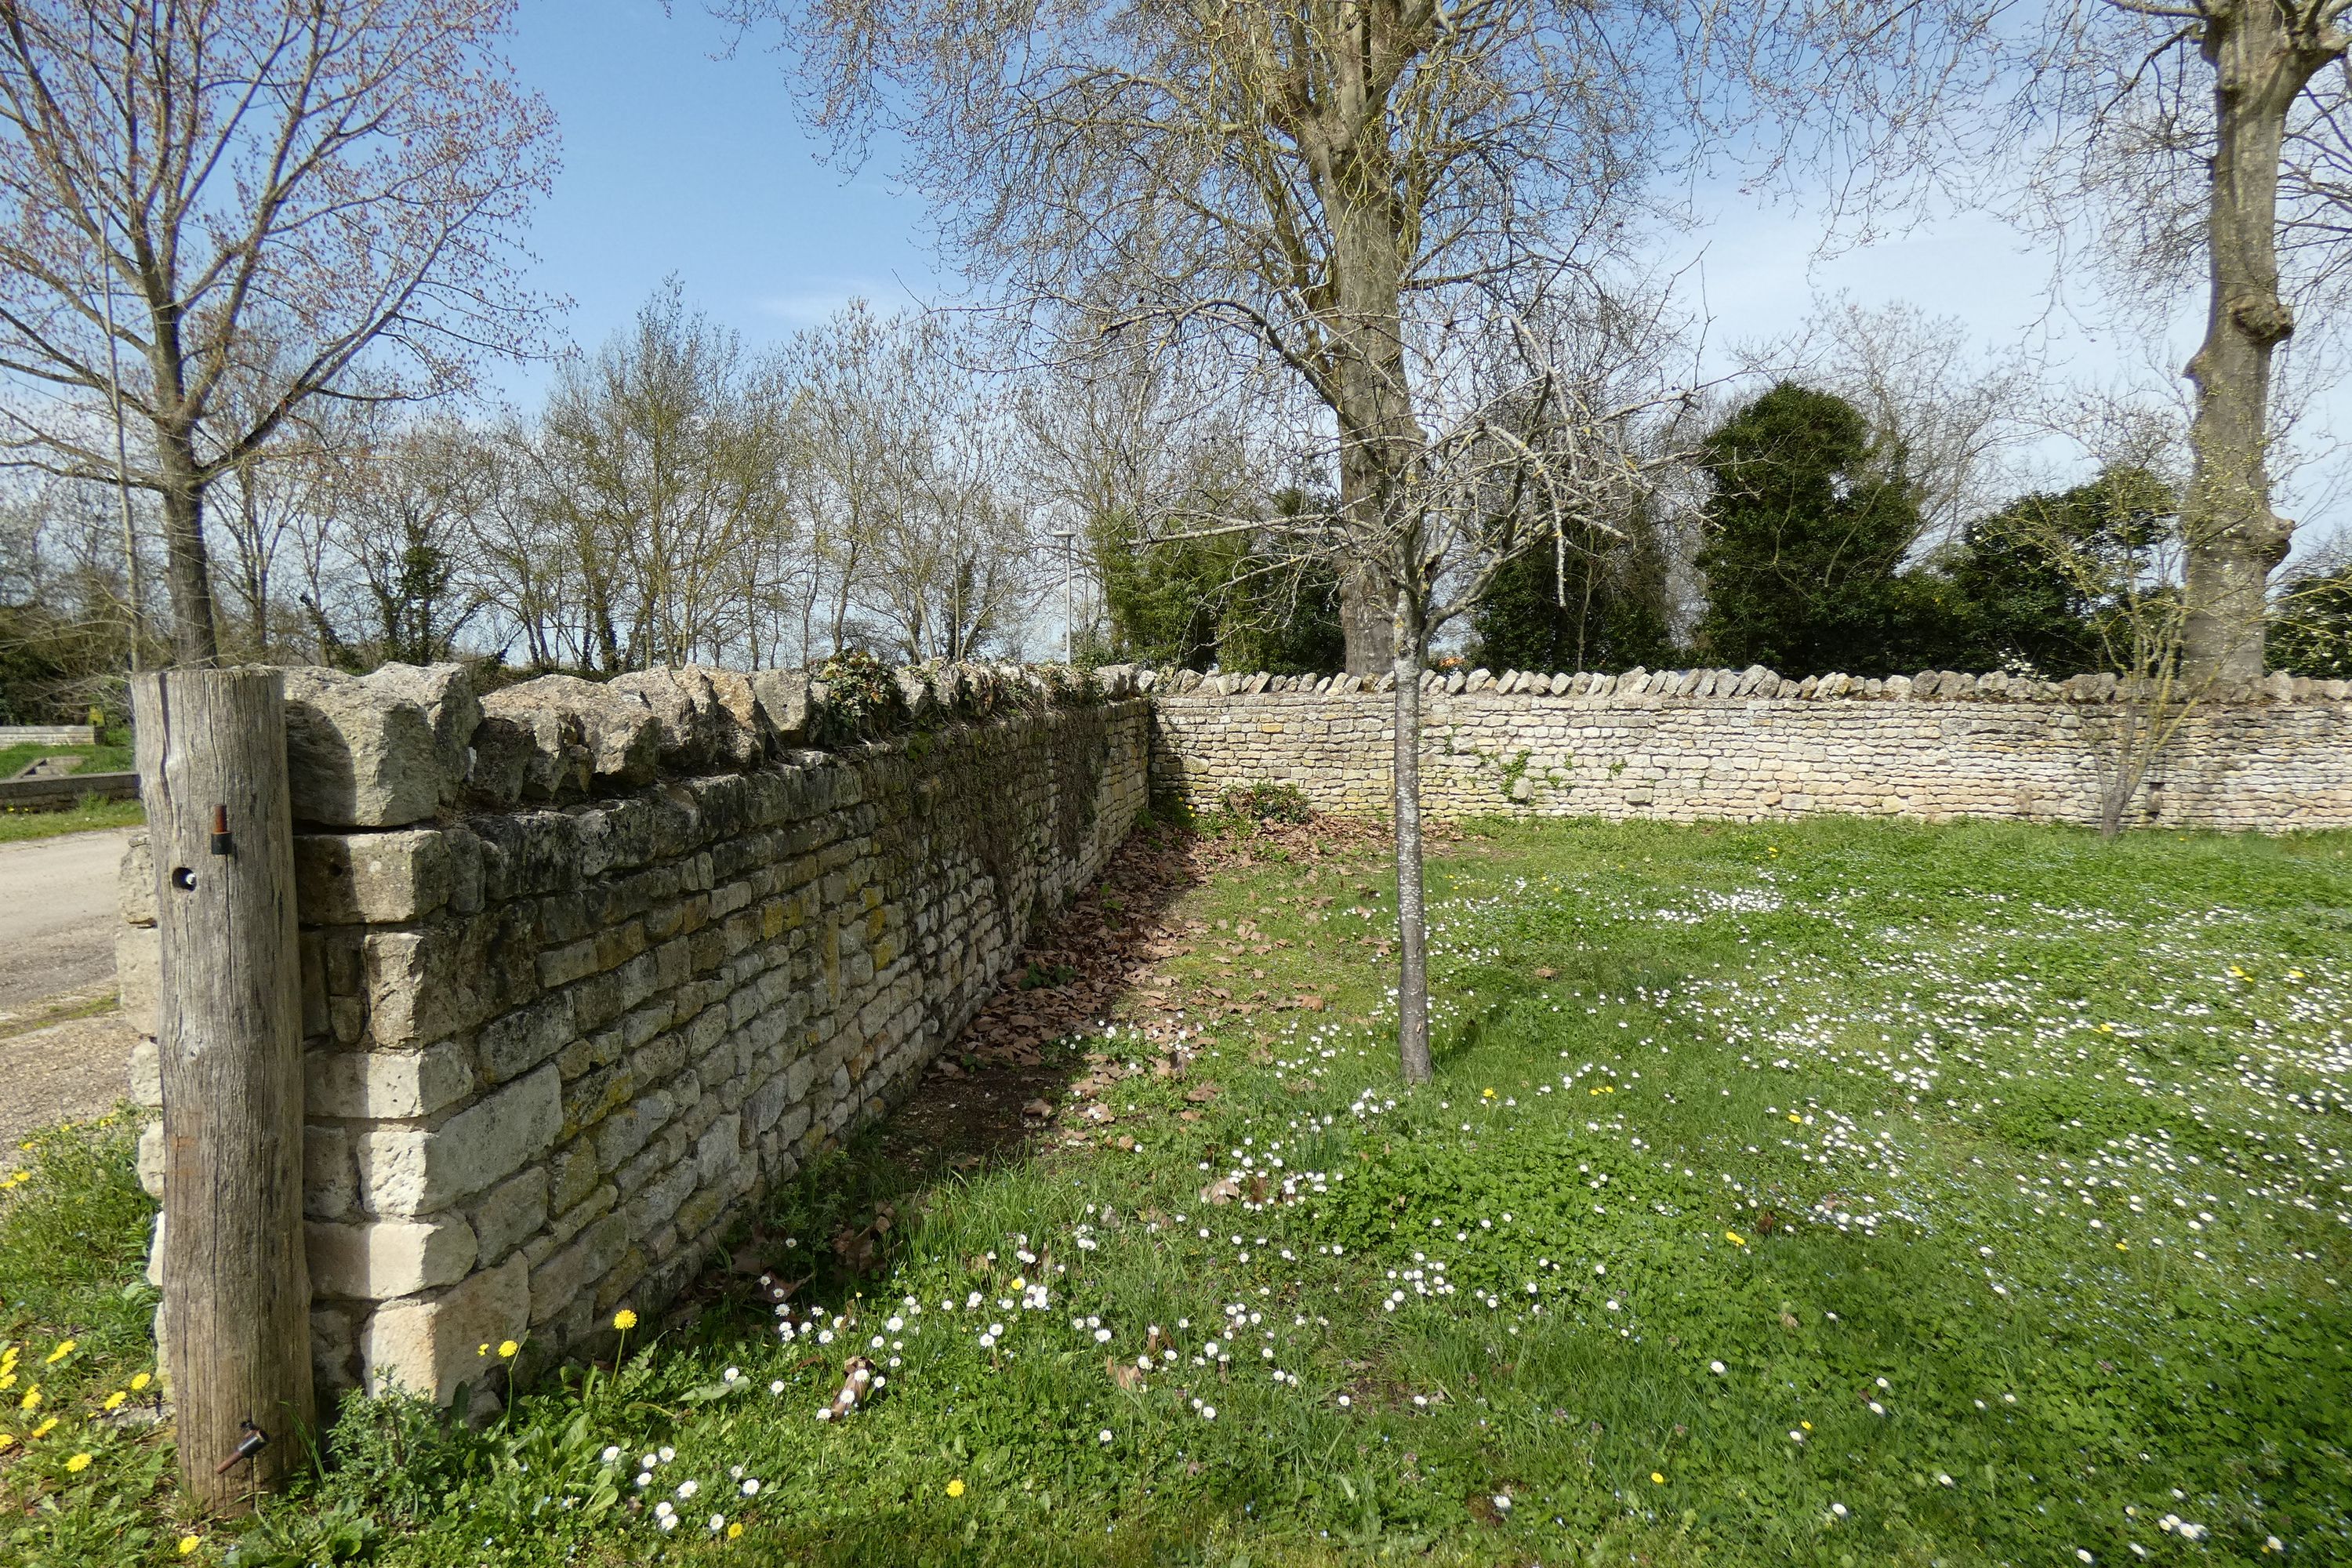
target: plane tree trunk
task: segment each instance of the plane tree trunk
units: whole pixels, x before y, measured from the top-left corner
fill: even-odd
[[[2208,214],[2209,310],[2205,337],[2186,370],[2198,393],[2190,439],[2194,468],[2185,515],[2189,616],[2183,637],[2184,670],[2199,681],[2258,678],[2265,668],[2263,633],[2268,576],[2287,553],[2293,525],[2273,510],[2267,456],[2274,355],[2294,329],[2293,310],[2281,296],[2277,247],[2278,196],[2282,149],[2289,113],[2314,75],[2344,54],[2345,40],[2331,26],[2300,23],[2269,0],[2214,5],[2205,18],[2201,52],[2214,72],[2215,140]]]

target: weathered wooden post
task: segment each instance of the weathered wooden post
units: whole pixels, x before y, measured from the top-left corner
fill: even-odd
[[[163,1352],[174,1405],[179,1471],[188,1491],[212,1505],[235,1508],[302,1463],[314,1415],[302,1206],[302,1091],[299,972],[282,677],[269,670],[177,670],[133,677],[137,759],[156,875],[161,951],[160,1045],[163,1102]]]

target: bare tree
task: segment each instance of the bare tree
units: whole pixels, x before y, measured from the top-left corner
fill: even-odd
[[[1635,0],[1576,5],[1505,0],[1295,0],[1288,4],[1108,0],[1063,6],[714,0],[715,8],[745,27],[781,22],[813,83],[816,119],[850,142],[877,118],[901,125],[926,151],[951,242],[1018,300],[1047,302],[1108,332],[1135,322],[1231,330],[1295,374],[1336,422],[1340,503],[1373,527],[1420,446],[1410,373],[1407,307],[1455,290],[1608,251],[1654,140],[1642,132],[1655,89],[1674,79],[1641,67],[1670,8]],[[1349,669],[1373,674],[1389,665],[1391,585],[1370,562],[1346,562],[1343,589]]]
[[[1916,305],[1900,302],[1873,309],[1844,294],[1820,303],[1794,341],[1748,350],[1742,356],[1753,371],[1776,377],[1788,374],[1855,405],[1881,437],[1900,453],[1903,472],[1914,489],[1926,539],[1942,538],[2014,493],[2006,460],[2032,435],[2027,408],[2036,391],[2033,371],[2021,352],[1978,351],[1959,318],[1932,316]]]
[[[746,594],[742,567],[763,558],[762,542],[791,524],[786,498],[786,391],[779,371],[745,354],[738,335],[688,309],[675,278],[593,360],[563,365],[537,443],[544,480],[534,491],[556,535],[567,541],[588,614],[588,653],[608,671],[718,658],[740,642],[761,601]]]
[[[2352,115],[2345,0],[2060,0],[2027,8],[1999,0],[1927,0],[1891,10],[1875,0],[1777,0],[1713,37],[1700,68],[1717,71],[1747,110],[1774,116],[1785,132],[1751,146],[1773,169],[1825,168],[1864,231],[1894,202],[1942,198],[1994,202],[2078,250],[2087,234],[2095,261],[2118,269],[2135,293],[2170,307],[2148,284],[2200,289],[2205,297],[2205,337],[2185,368],[2197,401],[2181,526],[2188,607],[2183,655],[2190,666],[2231,679],[2261,673],[2260,605],[2294,530],[2273,508],[2280,353],[2298,326],[2296,306],[2337,303],[2352,254],[2344,248]]]
[[[553,122],[542,101],[517,88],[495,47],[510,23],[515,0],[218,0],[156,6],[144,0],[0,0],[0,367],[18,384],[0,413],[0,443],[12,460],[74,478],[114,478],[110,333],[125,369],[120,400],[143,428],[131,482],[160,498],[178,654],[184,662],[211,663],[218,649],[203,513],[206,488],[255,455],[302,404],[321,395],[385,399],[435,395],[460,385],[478,355],[523,350],[535,331],[538,303],[516,285],[515,261],[522,223],[552,174]],[[242,382],[243,418],[222,420],[224,396]]]
[[[838,652],[853,644],[853,609],[874,568],[884,529],[913,495],[912,476],[931,434],[916,397],[918,348],[906,323],[877,315],[864,300],[854,300],[835,315],[798,334],[785,352],[792,393],[792,479],[795,510],[811,522],[814,569],[804,610],[802,639],[805,656],[814,658],[821,616],[828,651]]]
[[[1527,550],[1553,547],[1570,525],[1608,533],[1660,474],[1688,458],[1682,426],[1700,402],[1695,390],[1664,382],[1664,301],[1654,295],[1634,310],[1615,300],[1582,300],[1572,310],[1548,300],[1533,318],[1500,305],[1434,324],[1413,342],[1416,437],[1407,465],[1383,487],[1378,511],[1344,505],[1277,516],[1195,522],[1192,533],[1229,530],[1279,533],[1296,552],[1370,568],[1390,585],[1390,666],[1381,681],[1394,688],[1392,788],[1399,899],[1401,1068],[1409,1083],[1432,1076],[1426,968],[1426,927],[1420,795],[1421,690],[1433,636],[1476,605],[1504,565]]]

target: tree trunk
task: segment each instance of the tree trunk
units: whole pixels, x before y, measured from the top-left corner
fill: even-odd
[[[208,668],[218,662],[218,646],[207,549],[203,529],[203,504],[206,481],[201,475],[191,437],[184,432],[158,428],[157,440],[167,576],[173,614],[173,639],[176,660],[182,667]]]
[[[1391,610],[1398,586],[1382,565],[1393,552],[1381,547],[1397,521],[1390,516],[1399,479],[1419,435],[1412,420],[1402,323],[1402,279],[1396,215],[1377,188],[1333,205],[1333,289],[1337,303],[1332,331],[1341,508],[1351,554],[1342,565],[1340,598],[1348,673],[1374,677],[1391,665],[1400,650]]]
[[[1429,1081],[1433,1075],[1429,1026],[1423,855],[1420,797],[1420,698],[1426,631],[1416,595],[1401,590],[1394,601],[1391,637],[1395,682],[1392,782],[1398,899],[1397,912],[1400,956],[1399,1043],[1402,1077],[1408,1085]]]
[[[2194,469],[2185,516],[2189,617],[2183,638],[2183,667],[2199,681],[2257,679],[2265,668],[2263,636],[2268,576],[2287,552],[2293,524],[2273,512],[2266,452],[2273,353],[2294,330],[2293,311],[2280,296],[2276,241],[2279,169],[2285,118],[2311,76],[2340,50],[2292,31],[2279,5],[2252,0],[2219,10],[2206,21],[2202,53],[2215,73],[2216,140],[2209,201],[2209,321],[2204,341],[2186,369],[2199,394],[2191,437]]]

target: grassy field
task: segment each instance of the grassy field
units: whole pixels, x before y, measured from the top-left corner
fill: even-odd
[[[0,747],[0,779],[10,778],[35,761],[48,756],[78,756],[85,759],[78,771],[84,773],[131,771],[135,765],[132,748],[127,744],[80,746],[56,746],[26,743]]]
[[[72,806],[60,809],[38,810],[0,809],[0,843],[20,842],[80,832],[136,826],[143,822],[143,808],[138,801],[108,802],[86,799]]]
[[[68,808],[37,810],[0,808],[0,845],[95,829],[132,826],[143,821],[143,810],[136,801],[109,802],[88,799]],[[135,763],[129,745],[59,747],[24,744],[0,748],[0,779],[10,778],[37,759],[47,756],[79,756],[85,759],[79,771],[88,773],[131,770]]]
[[[992,1156],[870,1136],[803,1177],[687,1311],[631,1328],[617,1367],[552,1373],[477,1435],[394,1401],[354,1409],[332,1435],[338,1465],[244,1532],[175,1514],[145,1406],[150,1295],[135,1278],[145,1219],[120,1127],[55,1134],[0,1208],[0,1333],[19,1347],[0,1413],[0,1542],[25,1563],[2029,1563],[2352,1562],[2352,836],[2250,838],[1826,820],[1769,826],[1501,826],[1472,827],[1434,862],[1439,1080],[1409,1095],[1396,1087],[1384,950],[1392,900],[1374,844],[1307,827],[1262,840],[1167,909],[1121,915],[1159,927],[1148,1004],[1047,1060],[1067,1084],[1057,1126]],[[852,1352],[871,1356],[887,1386],[844,1420],[820,1419]],[[798,1283],[780,1317],[762,1300],[758,1263]],[[971,1081],[929,1079],[919,1095],[950,1104]]]

